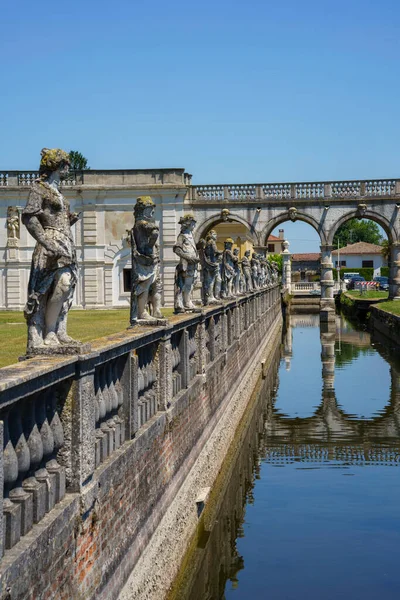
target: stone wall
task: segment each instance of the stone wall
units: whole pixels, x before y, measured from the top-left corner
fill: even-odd
[[[369,322],[369,325],[373,333],[377,332],[383,335],[397,345],[400,346],[400,317],[396,315],[381,309],[377,306],[371,306],[371,314]]]
[[[251,382],[260,367],[260,354],[271,334],[282,323],[279,286],[269,288],[191,316],[174,317],[169,326],[134,330],[96,341],[90,354],[66,359],[35,359],[0,370],[0,410],[4,425],[5,447],[1,471],[7,484],[2,525],[7,546],[0,564],[1,594],[14,600],[51,599],[116,598],[134,566],[147,548],[149,540],[223,416],[233,411],[240,386],[246,384],[248,390],[241,390],[242,404],[251,392]]]

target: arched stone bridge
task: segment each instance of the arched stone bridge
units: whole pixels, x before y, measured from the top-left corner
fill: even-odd
[[[288,220],[306,222],[318,232],[321,242],[321,310],[330,313],[334,310],[333,285],[332,243],[335,233],[343,223],[354,217],[371,219],[381,226],[387,235],[391,248],[389,298],[400,299],[400,227],[399,220],[400,198],[400,180],[396,179],[379,180],[296,183],[225,185],[208,185],[190,186],[184,204],[193,211],[198,222],[196,234],[198,240],[210,229],[222,221],[238,222],[246,226],[256,248],[266,248],[269,234],[281,223]]]

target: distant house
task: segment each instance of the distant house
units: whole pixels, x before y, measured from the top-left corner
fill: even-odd
[[[292,264],[291,268],[292,272],[292,278],[295,282],[297,280],[308,281],[312,280],[316,275],[320,275],[320,265],[321,253],[294,253],[291,258]]]
[[[332,252],[333,263],[335,267],[350,268],[354,269],[368,267],[372,268],[376,270],[383,266],[387,266],[387,260],[382,255],[382,248],[381,246],[365,242],[358,242],[339,249]]]
[[[267,243],[267,254],[279,254],[283,251],[283,247],[282,244],[284,240],[284,230],[280,228],[279,233],[279,237],[276,236],[271,234],[268,238]]]

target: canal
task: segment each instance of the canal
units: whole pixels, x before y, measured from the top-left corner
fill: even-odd
[[[329,330],[321,330],[318,315],[292,315],[286,325],[278,364],[272,376],[261,386],[252,416],[229,467],[217,499],[201,520],[196,542],[189,553],[170,598],[177,600],[277,600],[398,599],[400,595],[400,462],[400,364],[397,350],[370,338],[368,331],[358,330],[341,316]]]

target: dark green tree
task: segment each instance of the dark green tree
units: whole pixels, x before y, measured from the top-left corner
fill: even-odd
[[[358,242],[365,242],[380,245],[382,244],[382,237],[378,225],[374,222],[370,220],[360,220],[353,218],[341,225],[334,236],[333,243],[334,248],[338,248],[338,240],[339,242],[339,247],[343,247]]]
[[[87,158],[83,156],[83,154],[78,151],[71,150],[69,153],[70,161],[70,165],[71,171],[76,171],[87,170],[91,169],[88,166],[88,162]]]

